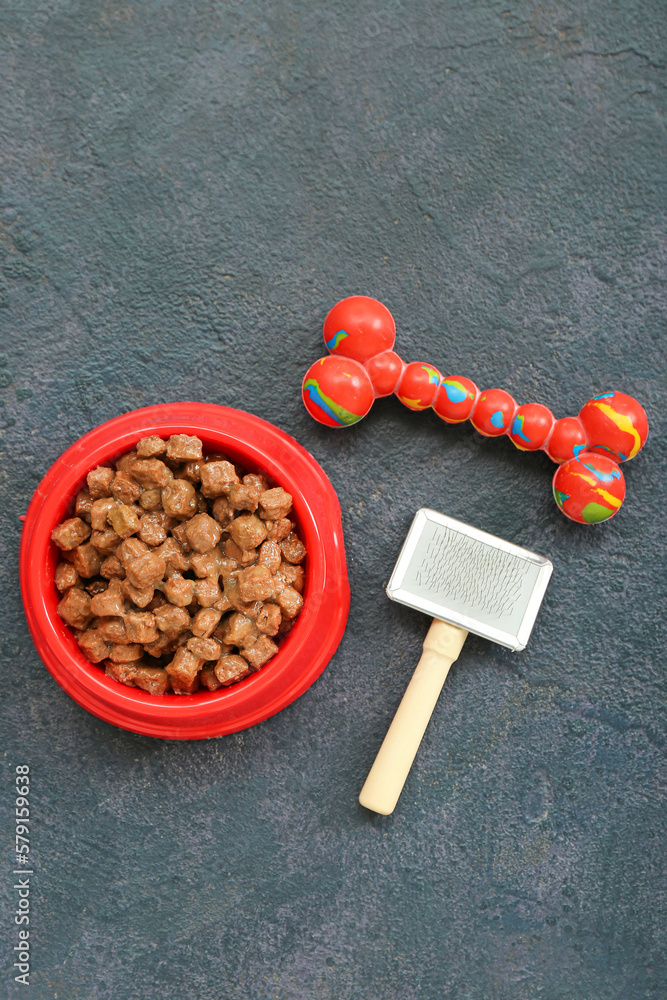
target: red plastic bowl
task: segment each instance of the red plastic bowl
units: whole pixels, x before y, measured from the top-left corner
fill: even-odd
[[[301,695],[319,676],[339,644],[347,620],[350,598],[342,531],[340,507],[334,489],[320,466],[295,440],[271,424],[251,414],[221,406],[191,402],[158,405],[132,411],[99,426],[82,437],[53,464],[36,489],[25,518],[20,549],[20,580],[26,616],[38,653],[56,682],[82,707],[102,719],[131,732],[165,738],[190,739],[213,737],[245,729],[275,714]],[[133,447],[140,438],[153,433],[166,437],[173,433],[195,434],[202,439],[205,449],[224,452],[250,470],[259,471],[292,494],[299,533],[307,548],[304,602],[301,613],[276,654],[264,668],[231,687],[215,692],[203,691],[186,697],[169,694],[159,697],[116,683],[83,656],[71,631],[57,615],[58,594],[53,579],[59,551],[49,537],[54,527],[69,515],[74,498],[92,467],[110,462]]]

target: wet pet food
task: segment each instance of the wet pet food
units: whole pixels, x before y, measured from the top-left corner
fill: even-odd
[[[265,665],[278,650],[280,637],[291,628],[303,605],[305,547],[294,526],[291,495],[280,486],[272,486],[263,475],[245,471],[222,454],[205,454],[200,438],[179,433],[165,440],[155,435],[141,439],[134,450],[119,457],[114,468],[99,465],[87,475],[87,487],[77,494],[73,515],[56,527],[50,536],[62,554],[55,572],[55,586],[62,595],[57,613],[74,632],[85,656],[118,682],[155,694],[192,694],[202,687],[212,691],[234,684]]]

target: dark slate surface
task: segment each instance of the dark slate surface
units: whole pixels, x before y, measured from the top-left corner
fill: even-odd
[[[660,0],[607,3],[462,2],[210,3],[22,0],[2,8],[1,212],[2,440],[3,855],[2,996],[24,995],[11,981],[13,822],[9,789],[15,763],[29,762],[33,779],[33,973],[29,996],[43,1000],[248,1000],[634,1000],[667,996],[662,870],[665,817],[660,778],[665,742],[663,669],[665,446],[664,198],[665,16]],[[80,434],[113,415],[151,402],[195,398],[247,408],[294,434],[320,460],[340,495],[354,604],[341,648],[314,687],[285,712],[248,732],[209,742],[161,742],[124,733],[87,714],[57,688],[36,656],[23,619],[16,583],[19,515],[49,464]],[[334,433],[312,423],[297,397],[303,370],[321,354],[320,323],[334,301],[355,291],[380,297],[396,315],[401,353],[572,414],[596,391],[619,387],[644,401],[652,423],[651,442],[627,470],[628,500],[615,521],[595,529],[568,524],[550,498],[551,463],[384,400],[357,429]],[[426,620],[387,601],[383,590],[413,511],[427,504],[550,556],[555,574],[528,650],[515,655],[473,637],[453,670],[394,817],[376,819],[356,805],[358,791],[418,657]]]

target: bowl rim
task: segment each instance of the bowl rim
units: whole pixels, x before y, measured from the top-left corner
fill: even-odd
[[[248,728],[277,713],[305,692],[327,665],[342,638],[349,611],[350,600],[340,508],[335,491],[321,466],[293,437],[262,418],[240,410],[215,404],[186,401],[158,404],[126,412],[93,428],[70,446],[49,468],[34,492],[24,520],[20,546],[20,582],[25,613],[38,654],[57,684],[83,708],[111,724],[138,734],[175,739],[211,738]],[[166,695],[161,698],[117,683],[82,655],[73,633],[54,611],[60,597],[55,588],[53,572],[58,558],[56,545],[50,540],[51,531],[65,516],[87,473],[98,464],[112,461],[145,436],[155,433],[165,437],[173,433],[195,433],[207,445],[238,459],[254,471],[261,471],[292,494],[298,527],[307,550],[304,604],[298,619],[267,666],[230,688],[186,696]]]

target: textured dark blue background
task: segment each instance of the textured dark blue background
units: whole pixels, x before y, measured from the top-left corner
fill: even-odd
[[[665,10],[660,0],[369,2],[102,2],[98,0],[18,0],[1,8],[0,283],[2,337],[3,804],[2,997],[23,995],[11,981],[12,768],[27,761],[33,775],[33,997],[39,1000],[633,1000],[665,997],[664,717],[665,297]],[[354,602],[340,650],[314,687],[284,713],[245,733],[209,742],[172,743],[131,736],[89,716],[58,689],[37,658],[24,623],[16,583],[19,518],[42,474],[67,445],[98,422],[140,405],[185,397],[245,407],[294,434],[322,464],[339,491]],[[551,462],[384,400],[357,429],[334,433],[312,423],[297,396],[303,370],[322,353],[320,325],[333,302],[355,291],[377,296],[395,313],[401,354],[550,405],[558,416],[575,413],[591,394],[616,386],[643,400],[653,425],[648,447],[627,469],[628,499],[614,522],[588,529],[566,522],[550,498]],[[529,648],[517,655],[472,638],[450,677],[394,817],[372,818],[355,799],[418,656],[427,621],[388,602],[383,590],[415,508],[429,505],[550,556],[556,569]]]

